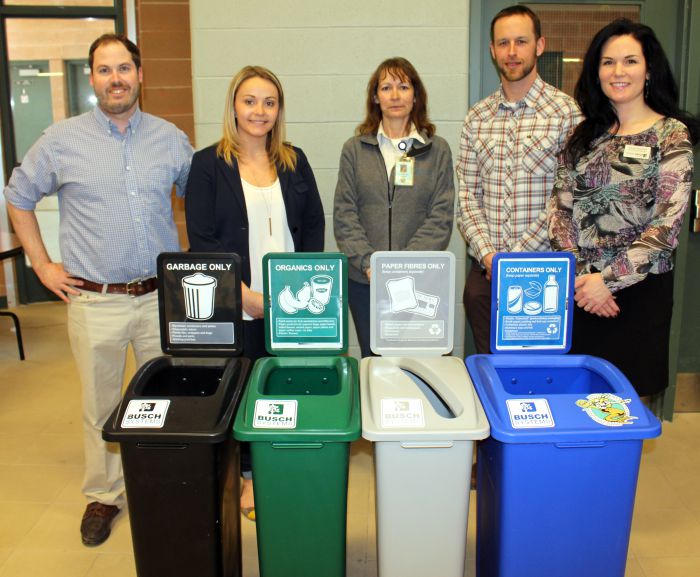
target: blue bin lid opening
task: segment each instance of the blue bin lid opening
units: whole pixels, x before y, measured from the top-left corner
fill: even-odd
[[[506,443],[582,443],[636,440],[658,436],[661,430],[660,422],[641,401],[626,377],[609,362],[596,357],[580,355],[474,355],[466,359],[467,368],[489,420],[492,438]]]

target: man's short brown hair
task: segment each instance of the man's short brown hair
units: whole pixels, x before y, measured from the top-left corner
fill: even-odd
[[[106,33],[95,40],[90,47],[89,52],[89,66],[91,71],[92,71],[94,59],[94,53],[96,49],[105,44],[114,43],[121,43],[128,50],[137,69],[141,69],[141,57],[139,48],[123,34]]]

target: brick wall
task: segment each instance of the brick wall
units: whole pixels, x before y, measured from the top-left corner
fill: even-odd
[[[141,105],[143,110],[166,119],[178,126],[187,134],[194,146],[194,118],[193,111],[189,0],[138,0],[136,6],[138,44],[142,53],[142,63],[144,74]],[[175,219],[183,246],[187,246],[184,213],[184,200],[174,199]]]
[[[542,34],[546,41],[545,52],[562,52],[564,58],[571,59],[577,58],[582,60],[593,36],[596,32],[616,18],[625,17],[635,21],[639,21],[640,13],[640,7],[636,5],[555,5],[527,3],[538,15],[542,25]],[[572,95],[582,67],[582,62],[565,62],[563,66],[562,90]]]

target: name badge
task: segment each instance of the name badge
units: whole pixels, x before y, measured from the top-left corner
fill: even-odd
[[[630,159],[647,160],[651,159],[651,147],[647,146],[629,145],[630,144],[624,146],[623,156]]]
[[[395,167],[395,171],[394,184],[397,186],[413,186],[414,180],[414,159],[405,157],[397,160]]]

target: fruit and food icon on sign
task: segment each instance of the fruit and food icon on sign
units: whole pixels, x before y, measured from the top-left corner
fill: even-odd
[[[286,285],[282,291],[278,294],[278,304],[283,311],[288,314],[295,314],[301,310],[307,310],[313,314],[319,314],[323,313],[330,300],[333,283],[333,278],[328,275],[316,275],[303,283],[303,286],[293,293],[290,285]]]

